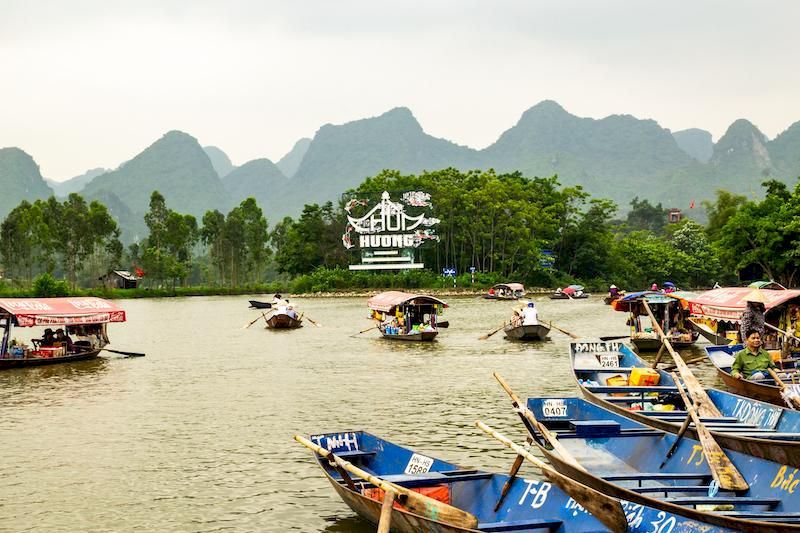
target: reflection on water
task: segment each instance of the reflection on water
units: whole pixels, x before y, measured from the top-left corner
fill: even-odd
[[[257,315],[244,296],[122,301],[129,323],[110,325],[111,348],[148,353],[145,358],[110,357],[67,365],[0,372],[0,431],[4,460],[0,465],[0,524],[6,530],[128,530],[255,531],[373,531],[339,500],[306,450],[292,441],[292,434],[363,429],[425,453],[466,465],[507,472],[515,457],[473,426],[478,418],[520,442],[526,434],[491,372],[499,371],[520,395],[576,395],[568,364],[568,337],[553,329],[550,341],[535,343],[508,342],[501,331],[486,340],[477,340],[510,317],[514,303],[473,298],[452,298],[444,318],[451,322],[433,344],[384,341],[375,330],[354,335],[369,326],[365,298],[297,300],[301,311],[323,325],[288,331],[265,330],[262,320],[243,330]],[[552,301],[536,298],[542,317],[579,336],[626,335],[625,314],[613,312],[598,299]],[[698,375],[708,383],[717,382],[712,369],[704,363]],[[703,353],[697,346],[685,354],[687,359]]]

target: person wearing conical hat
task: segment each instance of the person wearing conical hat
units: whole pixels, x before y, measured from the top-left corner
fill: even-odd
[[[763,340],[765,333],[765,321],[764,316],[767,299],[764,294],[760,289],[753,289],[744,299],[746,302],[746,308],[742,315],[740,323],[740,334],[743,343],[746,339],[744,332],[757,331]]]

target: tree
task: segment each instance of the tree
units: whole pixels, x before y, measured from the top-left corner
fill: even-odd
[[[664,209],[660,203],[654,206],[646,199],[640,201],[637,196],[630,202],[631,208],[627,216],[627,226],[630,231],[636,231],[647,230],[659,235],[663,234],[665,228],[667,224],[667,218],[668,210]]]

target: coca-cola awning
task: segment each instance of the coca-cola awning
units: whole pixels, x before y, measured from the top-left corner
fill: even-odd
[[[747,305],[746,297],[755,290],[750,287],[727,287],[711,290],[703,293],[694,298],[689,299],[690,311],[692,315],[719,320],[732,321],[739,321]],[[780,290],[760,289],[761,294],[766,298],[765,311],[772,309],[795,298],[800,298],[800,290]]]
[[[387,291],[374,296],[368,300],[368,307],[373,310],[383,312],[389,312],[398,305],[408,304],[409,305],[440,305],[447,307],[445,302],[437,298],[431,296],[418,294],[407,293],[399,291]]]
[[[64,298],[0,298],[0,312],[5,312],[16,317],[17,324],[24,327],[54,325],[68,325],[95,324],[113,322],[124,322],[126,318],[125,312],[110,301],[94,297],[68,297]]]

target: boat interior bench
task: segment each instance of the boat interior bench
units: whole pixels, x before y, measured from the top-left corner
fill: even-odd
[[[525,520],[485,523],[478,523],[477,530],[488,532],[502,532],[538,529],[552,530],[557,529],[562,525],[562,521],[558,520],[538,519],[533,519],[529,520]]]
[[[411,475],[401,474],[378,476],[383,480],[407,488],[414,488],[434,484],[476,480],[491,478],[493,474],[486,472],[481,472],[474,470],[459,470],[440,472],[430,472]]]
[[[775,507],[782,501],[778,498],[739,497],[734,495],[730,496],[718,496],[711,497],[707,496],[689,497],[684,497],[664,498],[662,501],[668,502],[679,505],[705,505],[709,504],[716,505],[725,504],[740,505]]]
[[[376,455],[376,451],[351,450],[353,451],[347,451],[335,452],[334,454],[338,457],[345,460],[359,459]]]
[[[643,487],[642,482],[652,481],[655,482],[680,481],[696,480],[700,483],[709,483],[712,478],[711,474],[695,473],[679,473],[657,472],[651,473],[641,473],[611,474],[600,476],[607,481],[638,481],[639,487]]]

